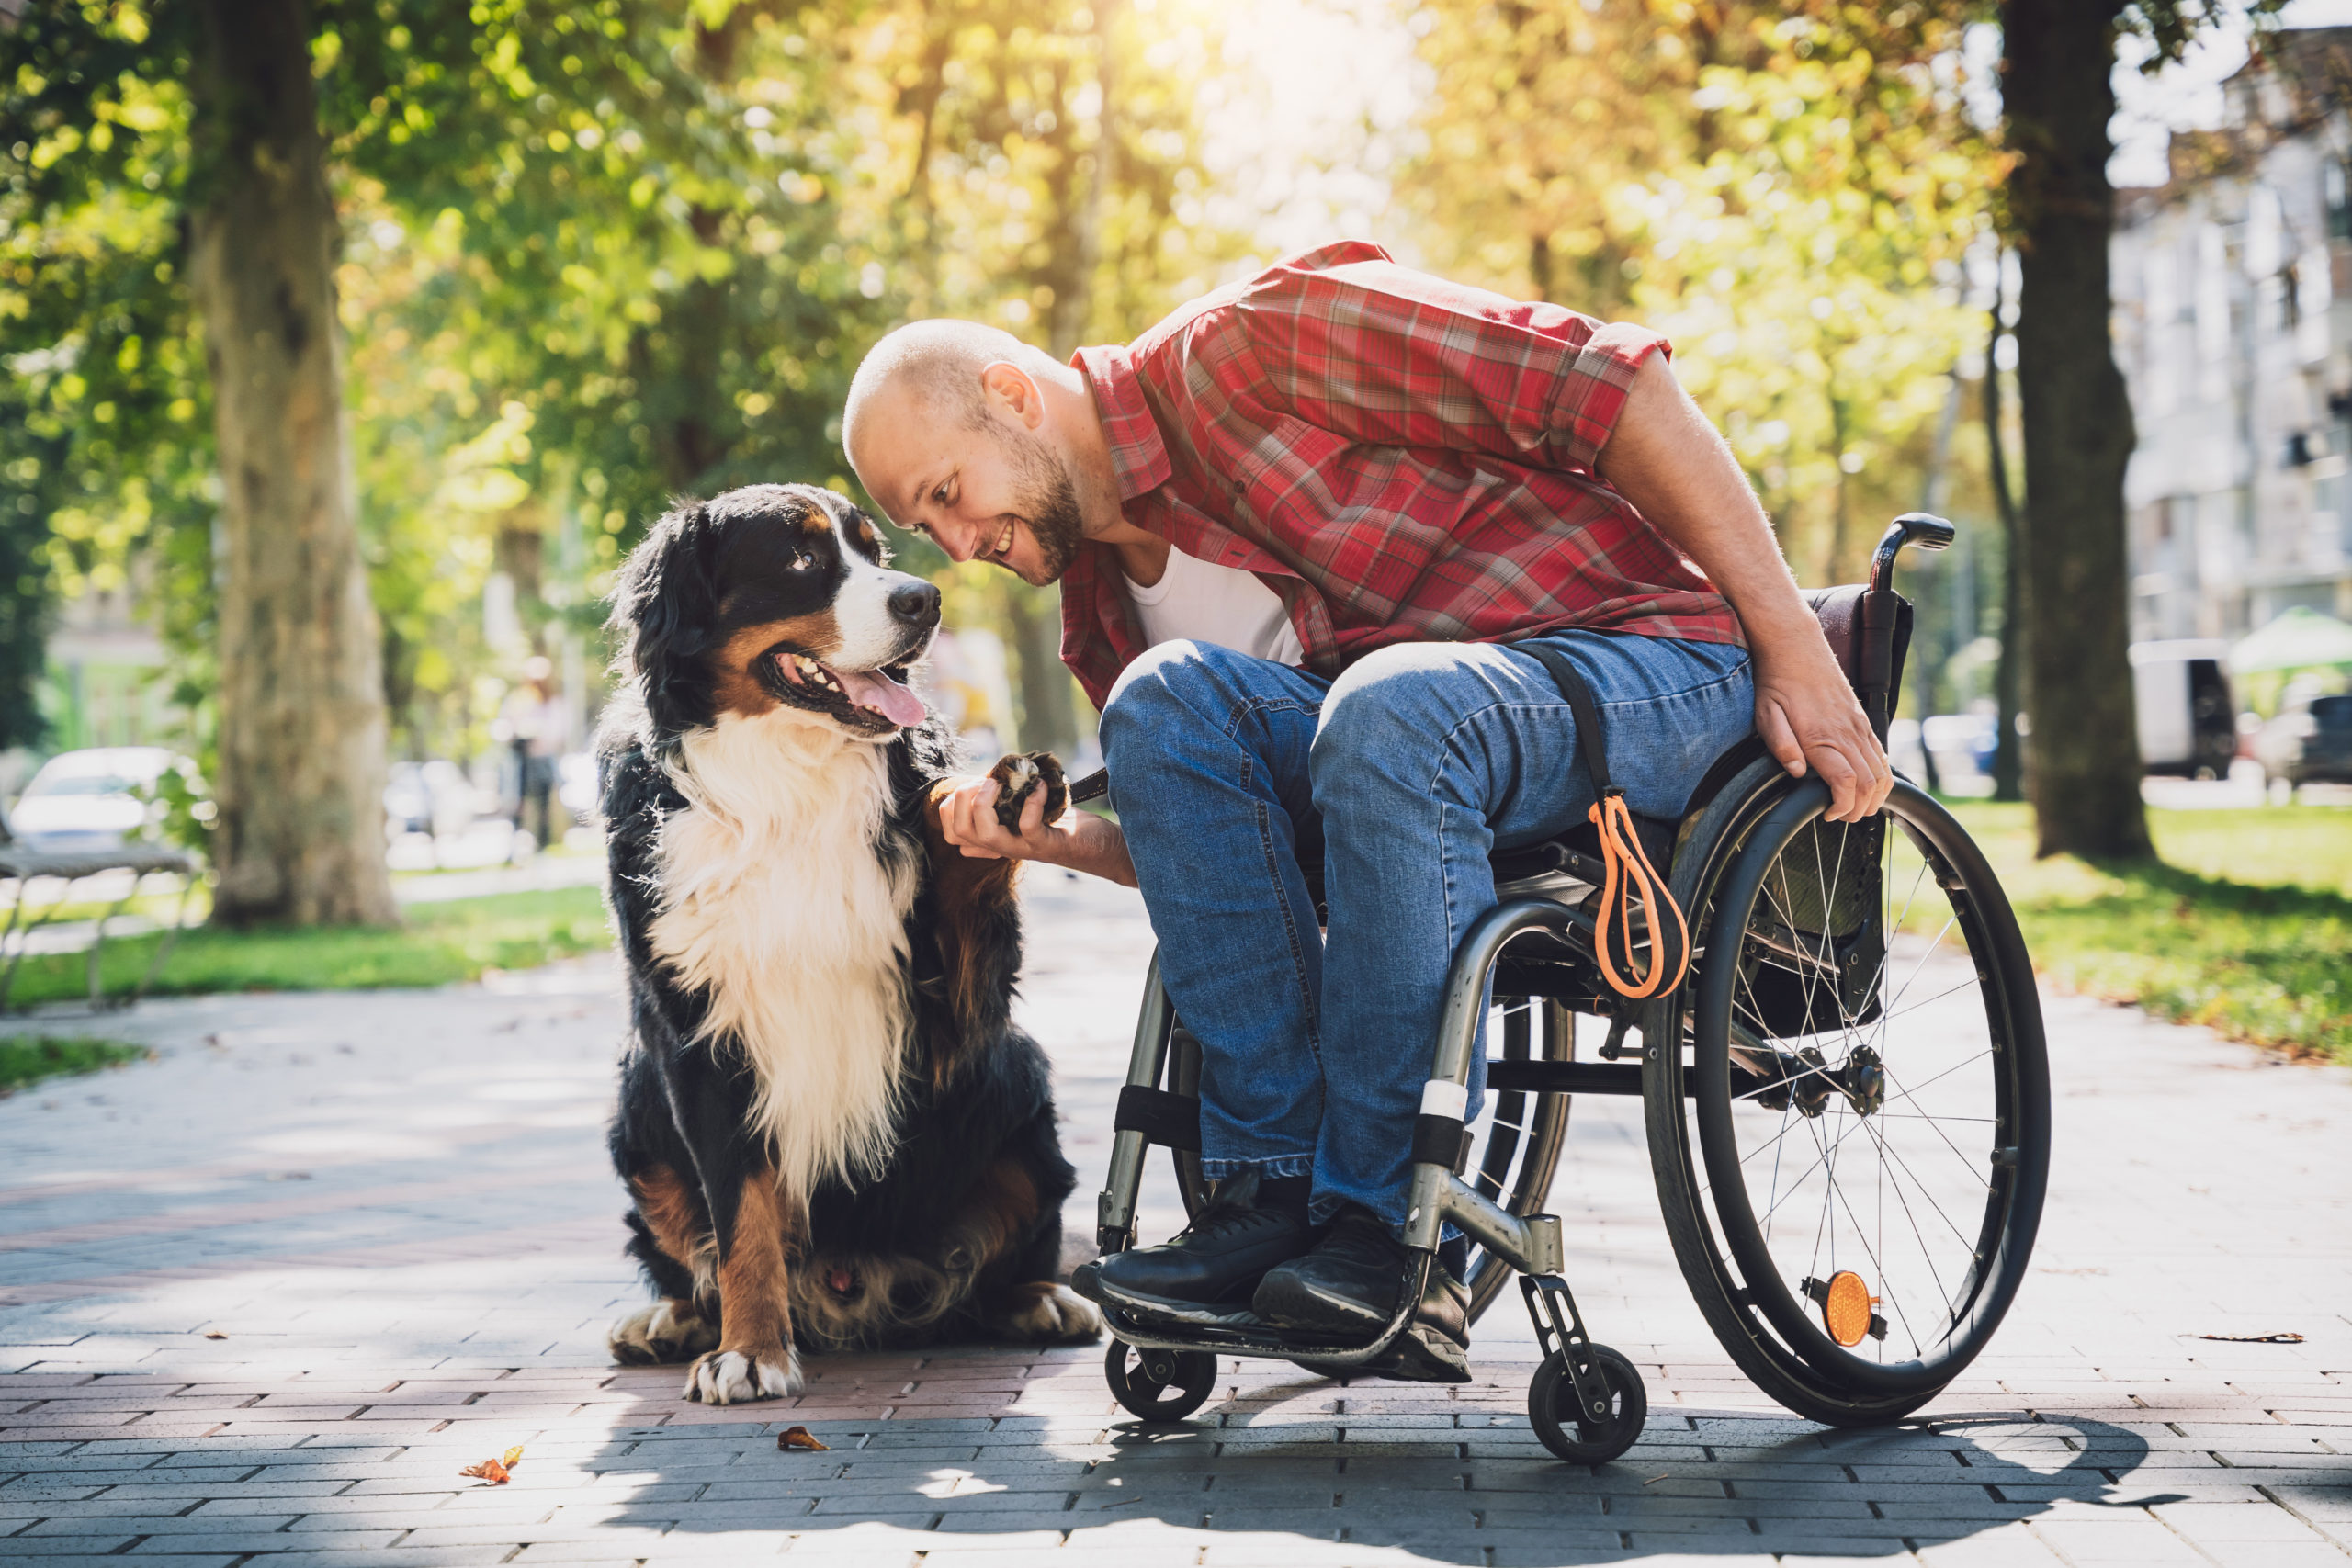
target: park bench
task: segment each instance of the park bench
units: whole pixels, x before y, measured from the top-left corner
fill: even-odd
[[[130,885],[96,919],[94,939],[85,955],[89,1002],[92,1013],[133,1006],[154,981],[184,926],[190,896],[198,883],[196,861],[187,853],[164,846],[130,840],[113,848],[80,852],[36,850],[17,840],[0,810],[0,886],[14,885],[6,927],[0,927],[0,951],[7,951],[5,971],[0,971],[0,1012],[6,1012],[18,970],[37,931],[68,903],[75,884],[113,872],[130,872]],[[110,998],[104,994],[101,957],[108,922],[124,912],[145,876],[161,873],[177,874],[184,880],[175,917],[156,952],[133,988]],[[35,883],[58,883],[58,896],[36,906],[30,897]]]

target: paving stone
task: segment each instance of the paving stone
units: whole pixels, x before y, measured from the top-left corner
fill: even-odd
[[[1523,1406],[1536,1349],[1511,1301],[1477,1327],[1468,1386],[1324,1382],[1284,1365],[1220,1359],[1217,1395],[1182,1427],[1146,1427],[1107,1400],[1098,1349],[957,1347],[810,1360],[808,1392],[782,1404],[712,1409],[678,1400],[676,1370],[607,1366],[601,1329],[644,1293],[617,1254],[619,1197],[601,1152],[620,989],[609,962],[588,961],[443,992],[163,999],[121,1019],[161,1059],[107,1080],[107,1102],[1,1100],[0,1257],[0,1560],[65,1563],[96,1558],[302,1568],[472,1568],[482,1562],[901,1565],[1286,1568],[1639,1562],[1645,1568],[1897,1561],[1944,1568],[2186,1562],[2265,1568],[2352,1562],[2352,1329],[2339,1314],[2352,1280],[2352,1073],[2293,1066],[2120,1010],[2049,998],[2059,1136],[2035,1276],[1985,1357],[1925,1411],[1888,1429],[1826,1429],[1774,1408],[1729,1365],[1698,1317],[1659,1227],[1635,1102],[1580,1103],[1559,1191],[1580,1301],[1596,1335],[1634,1357],[1652,1394],[1649,1429],[1616,1465],[1565,1466],[1534,1441]],[[1035,876],[1023,1020],[1054,1055],[1067,1148],[1082,1173],[1065,1225],[1087,1235],[1148,939],[1128,894]],[[2237,1346],[2195,1337],[2256,1327],[2245,1303],[2293,1317],[2302,1346]],[[1148,1232],[1180,1223],[1165,1161],[1153,1161],[1143,1200]],[[461,1480],[458,1468],[518,1443],[526,1454],[507,1487]],[[775,1433],[798,1422],[833,1446],[823,1454],[779,1454]],[[93,1175],[83,1152],[101,1141],[120,1157]]]

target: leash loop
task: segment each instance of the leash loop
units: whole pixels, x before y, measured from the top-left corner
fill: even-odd
[[[1546,667],[1568,701],[1576,721],[1578,744],[1599,797],[1587,814],[1599,833],[1604,875],[1596,923],[1595,954],[1603,981],[1621,997],[1637,1000],[1670,995],[1687,976],[1690,950],[1687,924],[1663,874],[1648,860],[1622,790],[1610,780],[1599,708],[1574,661],[1558,649],[1537,642],[1522,649]],[[1638,904],[1647,964],[1636,949],[1634,905]]]

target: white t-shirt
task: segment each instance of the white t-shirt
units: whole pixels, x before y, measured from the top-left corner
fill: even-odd
[[[1136,607],[1146,647],[1181,638],[1216,645],[1250,656],[1295,667],[1304,664],[1303,648],[1290,623],[1282,599],[1251,572],[1197,560],[1171,546],[1164,572],[1157,583],[1147,588],[1125,578],[1126,588]]]

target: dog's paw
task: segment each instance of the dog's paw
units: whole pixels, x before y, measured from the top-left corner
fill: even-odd
[[[702,1356],[691,1368],[684,1391],[685,1398],[713,1404],[739,1404],[797,1394],[805,1384],[797,1349],[789,1346],[754,1352],[718,1350]]]
[[[989,776],[998,782],[1000,792],[994,809],[1001,827],[1017,832],[1022,814],[1033,792],[1041,786],[1046,790],[1044,821],[1050,824],[1060,818],[1069,805],[1064,772],[1058,761],[1049,750],[1023,754],[1009,754],[1000,759],[989,771]]]
[[[616,1321],[607,1331],[607,1347],[616,1362],[625,1365],[655,1365],[684,1362],[718,1345],[718,1325],[702,1315],[690,1301],[663,1299]]]
[[[1045,1280],[1021,1287],[1017,1298],[998,1319],[998,1325],[1012,1337],[1033,1342],[1086,1342],[1098,1338],[1104,1325],[1098,1308],[1065,1286]]]

